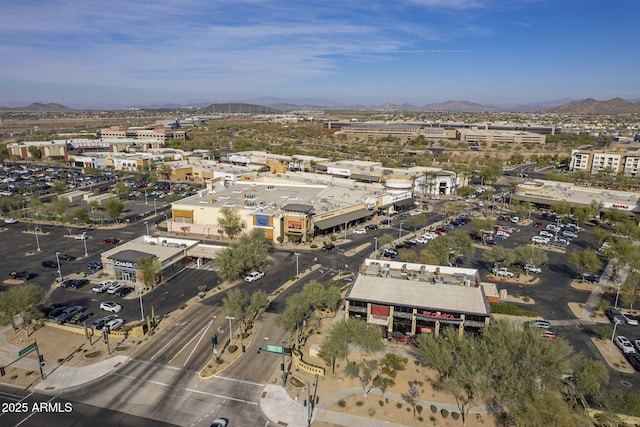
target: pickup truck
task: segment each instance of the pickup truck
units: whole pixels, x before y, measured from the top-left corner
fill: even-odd
[[[265,275],[265,273],[260,271],[254,271],[250,273],[243,279],[247,282],[253,282],[258,280],[264,277]]]

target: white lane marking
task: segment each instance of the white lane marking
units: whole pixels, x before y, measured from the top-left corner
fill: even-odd
[[[208,329],[213,325],[213,318],[208,324],[201,329],[202,332],[198,341],[189,354],[183,365],[184,366],[186,366],[189,360],[199,345]],[[195,336],[183,347],[185,348],[195,339],[197,335],[193,335]],[[176,354],[172,360],[169,362],[172,362],[178,354]]]
[[[41,412],[36,411],[32,411],[30,414],[17,424],[16,423],[16,427],[20,426],[22,424],[35,414]],[[46,402],[48,403],[55,399],[63,393],[61,391]]]
[[[254,405],[258,405],[258,402],[254,402],[223,395],[201,391],[189,388],[178,388],[188,392],[210,396],[234,401],[242,403]],[[162,382],[143,379],[137,377],[115,373],[115,375],[137,381],[141,381],[146,382],[157,385],[170,388],[175,389],[175,384],[171,384],[163,383]]]
[[[157,352],[149,359],[151,360],[155,359],[158,355],[164,351],[168,346],[172,344],[172,342],[178,338],[181,334],[185,332],[188,328],[184,328],[179,332]]]
[[[230,381],[246,384],[250,385],[254,385],[259,387],[263,387],[266,385],[264,384],[254,382],[236,379],[228,377],[221,376],[217,376],[214,378]]]

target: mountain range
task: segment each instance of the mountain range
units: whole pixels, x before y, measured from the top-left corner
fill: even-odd
[[[563,114],[594,115],[640,114],[640,101],[617,98],[601,101],[590,98],[578,101],[567,99],[563,99],[534,104],[501,106],[480,104],[462,100],[452,100],[440,103],[434,103],[417,106],[411,104],[351,105],[341,105],[329,100],[321,99],[284,99],[272,97],[267,97],[242,102],[210,103],[199,101],[189,105],[169,104],[138,107],[142,110],[172,111],[186,109],[196,112],[270,114],[304,110],[322,110],[367,111],[428,111],[451,112],[542,112]],[[33,103],[24,107],[0,107],[0,111],[45,112],[71,112],[79,110],[56,103]]]

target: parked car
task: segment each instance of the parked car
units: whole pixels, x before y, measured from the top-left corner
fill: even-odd
[[[495,237],[503,239],[508,239],[510,236],[510,234],[504,231],[500,230],[498,230],[494,235]]]
[[[47,318],[50,319],[54,319],[64,311],[68,306],[64,305],[52,309],[47,315]]]
[[[59,253],[58,256],[59,259],[67,261],[72,261],[76,259],[76,257],[66,253]]]
[[[518,223],[520,221],[520,217],[516,216],[515,216],[511,218],[511,222],[514,223]]]
[[[82,234],[74,236],[75,240],[84,240],[88,239],[88,235],[87,237],[86,233],[82,233]]]
[[[599,275],[592,273],[586,272],[588,273],[584,273],[583,276],[585,280],[594,283],[599,283],[600,279]]]
[[[78,313],[72,317],[69,321],[69,323],[74,324],[79,324],[83,322],[87,319],[93,316],[95,314],[92,312],[80,312],[82,313]]]
[[[335,244],[331,243],[327,243],[322,247],[322,251],[333,251],[335,248],[336,247]]]
[[[352,234],[361,235],[366,234],[366,229],[364,228],[357,228],[352,231]]]
[[[87,267],[90,269],[93,269],[98,270],[103,268],[102,263],[100,262],[96,262],[92,261],[87,263]]]
[[[386,257],[390,258],[394,258],[398,255],[398,251],[396,249],[392,248],[388,248],[383,251],[383,256]]]
[[[100,309],[111,312],[116,313],[120,312],[122,310],[122,306],[119,304],[113,301],[105,301],[100,304]]]
[[[532,273],[538,273],[538,274],[542,272],[541,268],[538,266],[527,264],[524,266],[525,271]]]
[[[4,219],[5,224],[14,224],[18,222],[15,218],[8,218]]]
[[[551,328],[551,325],[549,321],[541,319],[533,319],[535,320],[528,321],[525,326],[532,327],[543,329],[547,329],[547,330]]]
[[[71,306],[66,308],[56,316],[55,320],[60,324],[66,323],[68,321],[77,314],[85,311],[86,307],[77,305],[79,306]]]
[[[125,322],[125,320],[121,318],[114,318],[106,323],[104,327],[109,329],[109,331],[112,331],[117,330],[122,327],[122,326]]]
[[[630,340],[624,336],[620,335],[618,335],[615,339],[615,343],[624,354],[632,353],[636,352],[634,347]]]
[[[58,264],[57,265],[57,261],[51,260],[43,260],[41,263],[42,267],[51,268],[57,268]]]
[[[620,312],[621,315],[624,319],[626,324],[636,326],[639,324],[638,319],[634,316],[628,313]]]
[[[423,236],[416,239],[416,241],[417,243],[426,244],[431,240]]]
[[[543,224],[541,222],[537,222],[533,224],[533,227],[536,228],[542,228]]]
[[[103,243],[108,244],[116,244],[118,243],[118,239],[114,238],[107,238],[103,240]]]
[[[114,282],[112,285],[107,288],[107,293],[110,294],[114,294],[120,289],[126,286],[124,283],[120,283]]]
[[[380,225],[387,225],[391,224],[391,220],[387,219],[385,219],[380,221]]]
[[[512,278],[515,277],[515,273],[511,271],[507,270],[509,269],[505,267],[497,267],[499,268],[494,268],[492,269],[492,273],[497,276],[502,277]]]
[[[371,230],[376,230],[378,229],[378,225],[374,224],[370,224],[366,226],[366,229]]]
[[[124,286],[119,288],[113,293],[117,296],[122,297],[123,297],[130,293],[134,291],[134,288],[130,286]]]
[[[640,371],[640,353],[638,353],[640,350],[637,346],[636,349],[637,351],[633,353],[629,353],[625,354],[626,357],[629,363],[636,371]]]
[[[15,279],[20,279],[29,280],[37,276],[37,274],[35,273],[24,270],[20,270],[22,271],[14,271],[9,274],[10,278]]]
[[[533,243],[546,245],[549,244],[550,240],[549,238],[542,236],[536,235],[531,238],[531,242]]]
[[[572,231],[566,230],[565,229],[562,233],[562,236],[573,238],[577,238],[578,237],[577,233]]]
[[[543,230],[541,231],[540,231],[538,235],[544,237],[550,238],[554,238],[555,236],[555,234],[549,231]]]
[[[114,315],[111,315],[103,317],[94,320],[91,324],[91,327],[98,330],[102,329],[106,323],[115,317]]]
[[[247,282],[253,282],[258,280],[264,277],[265,273],[261,271],[254,271],[245,276],[244,281]]]
[[[102,293],[108,290],[108,288],[114,284],[116,282],[114,282],[110,280],[104,280],[93,286],[92,291],[95,293]]]
[[[623,324],[627,321],[625,319],[617,309],[612,308],[608,308],[605,312],[606,317],[613,323],[616,324]]]

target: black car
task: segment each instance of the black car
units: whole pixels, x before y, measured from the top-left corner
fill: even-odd
[[[67,307],[68,306],[61,306],[56,308],[55,308],[48,313],[47,315],[48,319],[54,319],[62,313]]]
[[[134,288],[129,286],[125,286],[116,290],[114,294],[118,296],[122,297],[134,291]]]
[[[633,353],[629,353],[625,354],[626,357],[629,363],[636,371],[640,371],[640,353],[635,352]]]
[[[102,317],[95,320],[91,323],[91,327],[97,330],[99,330],[103,329],[106,324],[115,317],[111,316],[105,316],[107,317]]]
[[[600,279],[600,278],[597,274],[589,273],[584,273],[583,277],[584,277],[585,280],[594,283],[599,283]]]
[[[89,262],[87,265],[89,269],[94,269],[99,270],[97,269],[102,269],[103,267],[101,262]]]
[[[75,315],[70,319],[69,318],[69,323],[74,324],[79,324],[86,320],[87,319],[93,316],[95,314],[92,312],[80,312],[82,313],[78,313]]]
[[[331,243],[327,243],[322,247],[322,251],[331,251],[335,249],[335,244]]]
[[[370,224],[365,227],[365,228],[369,230],[376,230],[378,229],[378,225],[374,224]]]
[[[391,220],[387,219],[383,219],[385,220],[380,221],[380,225],[387,225],[391,224]]]
[[[409,244],[405,242],[401,242],[403,243],[396,244],[395,247],[397,249],[410,249],[412,246]]]
[[[84,312],[87,308],[83,306],[72,306],[64,309],[59,315],[54,318],[60,324],[65,323],[75,316],[76,314]]]
[[[61,253],[59,254],[58,255],[59,259],[65,260],[68,261],[72,261],[76,259],[76,257],[65,253]]]
[[[33,278],[37,276],[37,274],[35,273],[30,272],[26,271],[15,271],[10,273],[10,277],[13,279],[23,279],[28,280]]]
[[[57,268],[57,262],[53,260],[45,260],[41,262],[42,267],[51,268]]]

